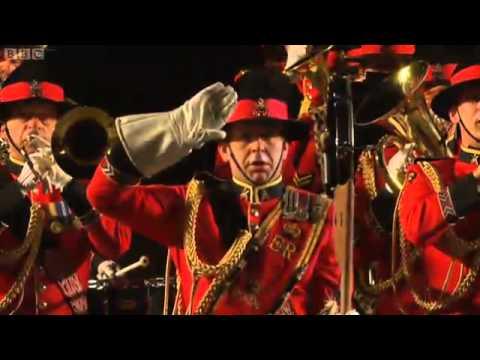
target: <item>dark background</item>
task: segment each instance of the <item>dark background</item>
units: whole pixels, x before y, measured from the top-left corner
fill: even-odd
[[[63,83],[69,96],[81,103],[104,108],[115,116],[134,113],[151,112],[170,110],[180,105],[201,89],[217,81],[231,84],[235,75],[239,70],[263,64],[263,54],[259,46],[59,46],[51,45],[46,54],[46,59],[56,70],[56,74]]]

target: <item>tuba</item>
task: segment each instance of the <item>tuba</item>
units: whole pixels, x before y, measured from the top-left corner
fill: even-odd
[[[78,106],[62,116],[55,129],[52,139],[52,152],[55,159],[59,166],[67,173],[75,178],[89,178],[93,173],[100,162],[116,140],[117,136],[113,118],[103,110],[94,107]]]
[[[398,194],[402,188],[405,176],[404,171],[393,171],[387,166],[386,149],[393,146],[401,150],[406,149],[406,145],[410,145],[408,158],[411,160],[415,157],[442,158],[451,155],[446,145],[447,133],[444,121],[433,114],[425,100],[423,87],[427,75],[428,65],[425,61],[417,61],[398,70],[380,84],[378,88],[363,100],[358,109],[356,116],[357,126],[363,126],[378,125],[384,128],[390,134],[383,137],[378,143],[375,150],[375,167],[383,172],[387,189],[390,193]]]

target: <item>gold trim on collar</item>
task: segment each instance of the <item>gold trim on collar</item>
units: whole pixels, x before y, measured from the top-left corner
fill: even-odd
[[[22,166],[26,163],[24,162],[22,162],[18,160],[17,160],[10,156],[9,159],[10,161],[16,165]]]
[[[259,195],[260,191],[264,190],[268,188],[276,186],[282,183],[284,177],[280,176],[278,178],[266,184],[258,186],[255,186],[251,184],[242,181],[233,177],[232,179],[235,184],[243,188],[248,191],[249,201],[252,203],[259,203],[260,201],[260,197]]]
[[[461,146],[461,150],[466,153],[469,154],[476,155],[480,155],[480,149],[475,149],[467,148],[463,146]]]

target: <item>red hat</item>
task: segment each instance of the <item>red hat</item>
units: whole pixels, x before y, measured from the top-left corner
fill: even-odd
[[[444,65],[440,64],[432,64],[428,67],[425,81],[424,79],[425,84],[429,87],[433,87],[443,85],[449,86],[451,78],[455,70],[458,65],[456,64],[448,64]]]
[[[242,123],[253,123],[274,124],[281,125],[285,139],[289,141],[299,140],[307,137],[310,128],[308,124],[302,121],[295,119],[291,119],[289,115],[287,99],[294,86],[290,83],[289,79],[278,70],[272,69],[260,69],[243,72],[241,77],[237,79],[236,83],[239,96],[239,100],[233,114],[229,118],[224,128],[228,132],[235,124]]]
[[[358,48],[347,51],[348,59],[354,63],[360,63],[367,69],[383,72],[390,72],[398,68],[403,63],[412,58],[416,51],[416,45],[362,45]]]
[[[386,54],[399,55],[410,56],[415,54],[416,49],[416,45],[361,45],[361,47],[353,49],[348,52],[348,56],[353,57],[360,57],[375,55],[382,55]]]
[[[432,110],[439,116],[445,119],[449,119],[449,110],[456,104],[461,93],[471,86],[480,86],[480,63],[475,65],[463,66],[456,67],[454,73],[451,77],[450,86],[438,94],[432,101]]]
[[[63,87],[49,80],[46,67],[35,63],[25,63],[13,72],[5,82],[0,90],[0,110],[3,114],[6,106],[27,101],[38,100],[54,103],[60,111],[65,111],[72,107],[74,104],[71,100],[66,98]],[[1,116],[0,121],[2,121],[3,116]]]
[[[34,80],[30,82],[25,81],[23,82],[17,82],[3,87],[0,91],[0,102],[2,104],[15,102],[28,100],[36,98],[54,102],[60,103],[65,101],[64,91],[62,87],[53,83],[47,82],[38,82]]]

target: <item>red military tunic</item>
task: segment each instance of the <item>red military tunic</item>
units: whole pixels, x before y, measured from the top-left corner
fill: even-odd
[[[283,171],[285,182],[286,184],[290,184],[297,188],[317,193],[324,191],[324,186],[321,174],[321,170],[318,162],[316,146],[313,134],[311,134],[308,139],[301,141],[295,141],[290,144],[287,158],[284,165]],[[306,118],[298,121],[304,121],[310,124],[310,125],[313,130],[313,120]]]
[[[88,312],[86,295],[91,263],[94,249],[106,258],[116,258],[121,254],[122,250],[130,240],[131,234],[129,229],[106,217],[102,217],[100,223],[94,223],[87,226],[89,232],[80,229],[79,224],[74,223],[56,231],[51,224],[58,224],[52,214],[59,215],[57,211],[66,205],[57,191],[52,194],[45,193],[40,186],[30,194],[30,199],[41,204],[47,214],[39,252],[35,259],[32,269],[21,292],[10,305],[3,308],[0,314],[47,315],[63,315],[84,314]],[[4,301],[7,294],[18,278],[26,264],[30,251],[15,262],[9,261],[0,263],[0,304]],[[6,224],[0,226],[0,249],[4,252],[18,248],[24,240],[20,240]],[[10,174],[11,180],[10,185],[15,186],[15,174]],[[1,172],[6,173],[5,168],[0,168]]]
[[[240,211],[246,218],[249,228],[255,236],[251,240],[246,231],[240,232],[232,246],[226,244],[214,211],[214,205],[203,182],[192,181],[189,186],[159,186],[124,187],[111,179],[99,168],[88,188],[88,197],[92,204],[101,212],[131,226],[133,230],[170,248],[180,282],[180,289],[177,295],[176,314],[266,314],[271,313],[294,314],[315,314],[321,311],[326,301],[336,297],[339,283],[339,269],[336,261],[332,233],[333,210],[327,199],[309,193],[287,188],[286,193],[290,195],[290,201],[282,200],[282,195],[277,192],[281,185],[256,190],[244,188],[240,200]],[[223,208],[223,213],[234,213],[235,209]],[[235,228],[237,222],[230,225]]]
[[[406,240],[405,244],[410,244],[421,253],[420,258],[415,267],[409,266],[409,279],[410,291],[415,300],[403,306],[411,313],[474,314],[480,313],[480,286],[477,275],[478,269],[477,249],[480,248],[479,237],[480,231],[475,225],[480,221],[480,214],[478,210],[479,198],[477,183],[472,174],[478,165],[469,163],[479,155],[461,152],[458,158],[435,161],[430,163],[422,162],[409,168],[408,180],[401,195],[399,211],[400,224]]]

